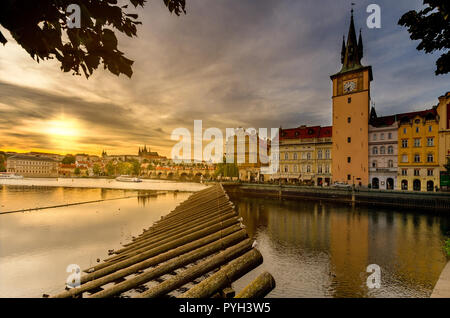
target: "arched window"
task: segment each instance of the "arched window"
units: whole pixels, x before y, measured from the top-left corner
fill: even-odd
[[[394,150],[393,146],[389,146],[388,149],[388,154],[393,154],[394,152]]]

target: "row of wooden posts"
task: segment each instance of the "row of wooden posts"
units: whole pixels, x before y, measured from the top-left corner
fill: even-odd
[[[236,296],[231,284],[264,262],[261,253],[254,247],[254,243],[248,236],[242,221],[225,191],[221,185],[214,185],[192,195],[185,201],[180,204],[170,213],[118,250],[109,251],[110,256],[101,263],[86,269],[81,277],[81,285],[64,291],[50,297],[87,297],[92,298],[117,296],[146,298],[167,296],[185,298],[222,297],[236,297],[241,298],[264,297],[275,287],[275,281],[269,273],[265,272],[258,277]]]

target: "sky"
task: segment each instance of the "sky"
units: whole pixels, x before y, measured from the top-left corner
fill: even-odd
[[[161,0],[152,0],[136,11],[144,25],[138,26],[138,38],[119,37],[119,49],[134,61],[132,78],[114,75],[100,68],[89,79],[60,71],[59,65],[53,61],[34,62],[14,41],[4,29],[0,28],[10,42],[0,48],[0,150],[100,154],[104,149],[110,154],[136,154],[139,147],[144,145],[169,157],[176,141],[170,139],[174,128],[186,128],[193,132],[194,120],[203,120],[203,128],[216,127],[220,129],[240,127],[270,128],[275,127],[291,128],[303,125],[331,125],[331,75],[339,71],[342,36],[347,35],[350,19],[351,0],[211,0],[187,0],[187,14],[179,17],[168,12]],[[438,103],[438,97],[450,90],[450,75],[436,76],[434,72],[438,54],[426,54],[415,49],[419,42],[410,40],[407,30],[396,23],[404,12],[422,7],[422,0],[379,1],[354,1],[355,28],[362,30],[364,49],[363,65],[372,65],[374,78],[371,95],[379,116],[430,108]],[[376,2],[381,8],[381,29],[368,29],[366,6]]]

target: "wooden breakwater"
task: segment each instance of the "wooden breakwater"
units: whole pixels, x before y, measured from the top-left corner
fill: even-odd
[[[194,298],[205,297],[229,297],[236,296],[231,284],[261,264],[263,260],[261,253],[254,247],[254,243],[248,236],[244,226],[228,196],[221,185],[215,185],[192,195],[164,217],[120,249],[109,251],[110,256],[101,263],[84,270],[78,287],[68,289],[56,295],[50,296],[55,298],[80,297],[96,298],[103,297],[136,297],[143,298],[166,297]],[[273,277],[268,273],[263,273],[241,292],[238,297],[263,297],[275,287]]]
[[[260,197],[266,197],[299,199],[318,200],[340,202],[352,204],[357,204],[415,209],[429,210],[446,212],[450,212],[450,193],[434,192],[426,192],[396,191],[380,190],[325,187],[311,187],[287,185],[232,183],[224,183],[223,186],[230,196],[239,195],[244,195]]]

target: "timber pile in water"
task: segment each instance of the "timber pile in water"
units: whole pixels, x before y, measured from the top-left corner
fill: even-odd
[[[192,195],[178,206],[170,213],[118,250],[109,252],[111,256],[99,264],[85,270],[79,287],[69,289],[52,297],[86,297],[90,298],[107,297],[137,297],[141,298],[164,297],[196,298],[211,297],[234,297],[235,293],[232,288],[232,283],[261,264],[264,259],[248,237],[246,230],[222,186],[215,185]],[[235,297],[265,297],[275,286],[275,281],[269,273],[265,272],[257,278]]]

